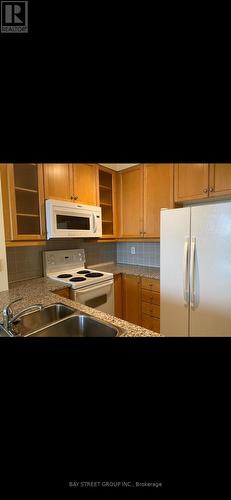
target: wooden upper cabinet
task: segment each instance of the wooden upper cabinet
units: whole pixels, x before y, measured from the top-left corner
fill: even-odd
[[[209,195],[210,197],[227,195],[231,195],[231,164],[213,164],[215,165],[210,165],[210,172],[209,191]]]
[[[98,168],[98,193],[99,205],[102,210],[102,238],[114,238],[117,234],[117,212],[119,204],[116,200],[117,190],[116,191],[117,179],[117,173],[107,168],[100,165]]]
[[[161,208],[173,208],[173,165],[169,164],[145,164],[144,167],[144,238],[160,238],[160,212]]]
[[[10,226],[6,232],[6,240],[14,240],[22,241],[41,240],[45,239],[45,226],[44,203],[43,176],[42,165],[36,164],[9,164],[5,166],[7,175],[4,175],[4,214],[5,221],[9,222]],[[8,195],[8,201],[7,203],[6,190]]]
[[[73,164],[73,190],[74,200],[81,203],[91,205],[97,205],[97,165],[79,164]]]
[[[79,164],[44,164],[44,179],[45,197],[46,199],[50,198],[59,200],[68,201],[92,205],[97,205],[97,194],[98,190],[97,177],[97,165]]]
[[[174,173],[175,177],[175,202],[199,199],[208,198],[209,182],[209,168],[208,164],[181,164],[175,165],[175,169]]]
[[[141,325],[141,296],[140,281],[140,277],[132,275],[123,275],[122,278],[123,292],[122,290],[123,304],[123,319],[132,323],[139,325]]]
[[[73,191],[71,183],[72,181],[72,165],[68,164],[44,164],[44,182],[45,198],[48,199],[50,198],[59,200],[68,201],[74,201],[70,198],[73,196]]]
[[[120,205],[119,209],[120,231],[119,229],[120,237],[126,238],[135,237],[139,238],[143,236],[143,169],[142,165],[137,167],[133,167],[127,170],[122,171],[119,175],[119,194],[118,201]]]

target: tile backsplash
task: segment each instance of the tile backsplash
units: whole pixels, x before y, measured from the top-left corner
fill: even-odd
[[[13,282],[43,276],[43,267],[42,252],[46,250],[57,250],[77,248],[85,248],[86,264],[92,267],[97,264],[109,262],[114,262],[141,265],[154,267],[160,265],[160,243],[97,243],[94,241],[88,241],[80,239],[77,241],[73,239],[67,240],[65,239],[61,240],[50,240],[43,246],[39,246],[7,248],[7,261],[9,282]],[[131,254],[131,247],[135,247],[135,254]]]
[[[130,243],[124,242],[126,243],[117,243],[117,262],[120,263],[138,265],[156,267],[154,266],[160,267],[160,243],[150,243],[146,242],[138,243],[128,242]],[[132,254],[131,252],[132,246],[135,250],[135,254]]]
[[[97,243],[94,241],[87,241],[79,239],[77,243],[74,239],[67,240],[48,240],[45,246],[39,246],[7,248],[7,256],[8,276],[9,282],[13,282],[43,276],[43,267],[42,252],[44,251],[80,248],[85,248],[86,262],[88,266],[93,266],[96,264],[107,262],[116,262],[116,243]]]

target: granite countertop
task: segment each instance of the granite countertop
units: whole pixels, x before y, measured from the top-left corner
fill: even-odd
[[[36,278],[11,284],[8,291],[4,292],[0,292],[0,322],[2,319],[2,311],[4,306],[14,300],[22,297],[23,299],[13,305],[14,314],[29,306],[38,303],[45,305],[60,302],[75,308],[82,312],[89,314],[99,319],[110,323],[121,329],[118,336],[123,337],[129,336],[130,337],[161,337],[159,334],[115,317],[66,298],[58,296],[53,291],[65,288],[65,284],[52,280],[46,277],[42,278]],[[118,265],[120,269],[122,265]],[[138,268],[142,266],[134,266]],[[124,271],[116,271],[120,273]]]
[[[109,263],[107,264],[89,266],[100,271],[113,273],[113,275],[120,274],[120,273],[124,274],[128,274],[145,277],[159,280],[160,278],[160,268],[158,267],[152,267],[136,265],[126,264]]]

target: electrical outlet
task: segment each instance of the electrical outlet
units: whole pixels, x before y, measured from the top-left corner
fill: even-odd
[[[136,251],[135,247],[131,247],[131,254],[135,255],[134,254],[136,253]]]

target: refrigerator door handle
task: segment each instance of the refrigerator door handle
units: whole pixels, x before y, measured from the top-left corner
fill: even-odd
[[[195,307],[195,256],[196,242],[196,238],[192,238],[191,243],[191,253],[190,272],[190,277],[191,293],[191,297],[190,304],[191,302],[191,307]]]
[[[184,276],[184,289],[183,287],[184,293],[184,301],[185,305],[188,305],[189,303],[189,238],[186,238],[184,245],[184,272],[183,270]]]

